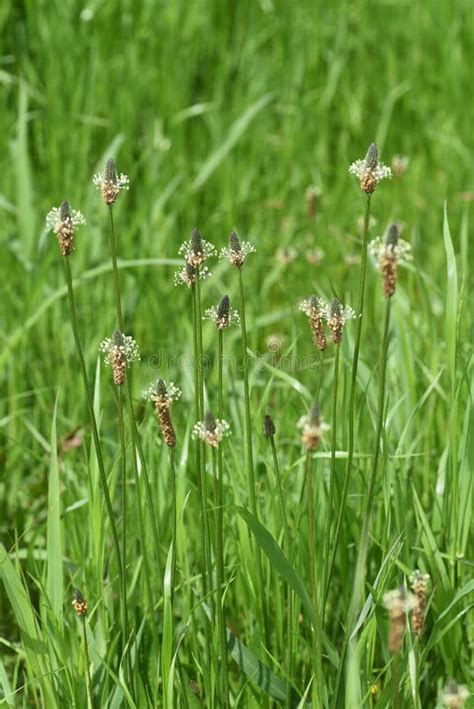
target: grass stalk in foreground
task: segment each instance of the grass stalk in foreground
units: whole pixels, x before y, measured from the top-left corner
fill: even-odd
[[[247,341],[245,306],[245,297],[242,270],[239,266],[238,271],[240,302],[240,313],[243,362],[242,360],[244,388],[245,424],[244,431],[246,458],[246,463],[249,491],[249,499],[251,511],[258,521],[259,517],[256,498],[252,438],[252,428],[250,406]],[[260,549],[257,545],[255,548],[257,573],[257,587],[261,611],[264,635],[265,642],[268,650],[270,647],[270,634],[268,622],[262,560]]]
[[[354,347],[351,380],[349,400],[348,423],[348,455],[339,511],[336,523],[331,558],[328,569],[327,577],[329,580],[332,576],[337,555],[342,523],[344,517],[350,483],[352,475],[354,450],[354,428],[355,406],[355,394],[357,382],[357,374],[363,322],[367,265],[371,197],[369,193],[366,197],[366,202],[363,231],[362,257],[358,304],[357,312],[359,316],[355,343]]]
[[[146,460],[144,455],[134,411],[130,380],[127,376],[126,383],[129,414],[132,434],[134,462],[136,466],[136,457],[137,451],[142,468],[142,477],[144,482],[145,488],[146,499],[150,518],[155,551],[156,562],[160,584],[163,580],[163,575],[161,562],[160,545],[157,523],[157,517],[155,513]],[[108,208],[109,214],[109,242],[111,255],[116,314],[119,329],[123,334],[124,328],[124,324],[121,303],[120,281],[117,263],[116,244],[113,216],[113,208],[110,204]],[[139,475],[135,479],[139,483]],[[146,544],[144,537],[142,545]]]
[[[220,445],[217,450],[217,464],[216,499],[215,503],[216,513],[216,598],[217,616],[222,668],[222,700],[224,708],[229,706],[229,684],[227,639],[226,620],[223,595],[224,577],[224,551],[223,528],[223,457],[222,448]],[[218,419],[222,421],[223,413],[223,330],[218,328]]]
[[[323,686],[322,657],[322,649],[321,645],[322,637],[322,627],[319,606],[316,572],[315,555],[314,516],[313,467],[312,452],[308,450],[306,456],[305,468],[306,472],[306,484],[308,527],[308,541],[311,596],[315,614],[316,620],[315,626],[312,633],[312,664],[313,670],[312,693],[312,704],[316,709],[321,706],[321,693]]]
[[[270,417],[266,415],[264,425],[264,429],[265,435],[269,438],[271,448],[280,509],[280,513],[283,525],[285,553],[289,562],[291,555],[291,537],[285,505],[280,469],[274,437],[275,435],[275,427]],[[287,709],[292,708],[292,683],[294,671],[293,632],[293,595],[292,591],[288,586],[287,607],[287,662],[287,694],[286,703]]]
[[[85,673],[86,693],[88,700],[88,709],[93,709],[94,707],[92,689],[92,684],[90,672],[90,659],[89,654],[87,634],[86,621],[85,616],[81,620],[83,635],[84,651],[85,669]]]
[[[121,614],[124,634],[126,638],[128,625],[127,619],[126,600],[124,593],[125,584],[124,579],[124,571],[118,532],[109,491],[102,454],[99,435],[84,357],[80,340],[77,319],[71,273],[68,257],[63,257],[65,276],[67,285],[71,324],[77,353],[79,359],[84,388],[86,396],[86,402],[92,430],[94,444],[98,465],[100,483],[104,497],[107,513],[109,520],[118,569],[121,601]]]
[[[204,420],[204,380],[202,326],[201,289],[200,267],[196,266],[196,282],[194,291],[195,295],[195,323],[197,343],[197,360],[196,364],[198,375],[199,420]],[[208,590],[212,591],[212,581],[213,577],[212,572],[211,541],[208,507],[208,498],[206,464],[206,459],[203,442],[198,439],[197,443],[201,450],[200,462],[201,464],[202,509],[204,534],[206,570],[208,583]],[[212,617],[214,614],[214,603],[213,596],[211,593],[209,600]]]
[[[322,616],[322,624],[324,628],[324,622],[326,605],[331,579],[329,575],[330,544],[332,523],[332,510],[334,502],[335,479],[336,473],[336,454],[337,432],[337,406],[338,388],[340,345],[336,345],[335,349],[332,408],[332,426],[331,459],[329,485],[329,490],[325,538],[324,566],[323,577],[323,599],[321,608]]]
[[[366,571],[366,563],[368,547],[370,521],[373,504],[378,467],[384,418],[386,370],[389,338],[390,322],[391,299],[387,298],[385,309],[384,328],[380,359],[380,382],[377,423],[374,451],[366,501],[364,512],[362,529],[359,543],[354,582],[354,588],[351,600],[345,634],[340,656],[340,661],[335,681],[333,707],[337,707],[337,700],[340,688],[340,683],[348,647],[357,612],[360,606],[363,590]]]

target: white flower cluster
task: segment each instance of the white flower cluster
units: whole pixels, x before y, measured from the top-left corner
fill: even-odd
[[[220,419],[216,419],[210,427],[206,421],[200,421],[195,424],[193,428],[192,435],[194,439],[198,438],[202,440],[207,444],[215,448],[217,448],[224,437],[230,434],[230,425],[224,420]]]
[[[114,178],[116,179],[107,179],[105,171],[97,173],[93,175],[92,181],[97,188],[102,190],[107,189],[111,189],[117,193],[122,190],[128,190],[130,185],[129,177],[123,173],[121,173]]]
[[[229,260],[230,264],[238,267],[242,266],[246,258],[249,254],[253,253],[257,250],[254,245],[247,241],[239,241],[237,245],[225,247],[220,250],[220,258]]]
[[[240,325],[240,316],[237,310],[233,308],[229,308],[228,312],[225,316],[220,316],[218,307],[213,306],[205,310],[205,314],[202,319],[205,320],[212,320],[215,324],[218,329],[224,329],[232,325]]]
[[[398,264],[403,264],[412,260],[411,245],[402,239],[398,239],[397,245],[391,244],[387,244],[385,240],[381,237],[377,237],[370,242],[368,247],[369,255],[374,264],[379,267],[382,260],[388,257],[394,258]]]
[[[121,356],[128,364],[134,361],[140,360],[140,355],[136,341],[130,336],[119,333],[110,338],[105,338],[99,346],[99,351],[105,355],[104,359],[107,366],[113,366],[115,360],[117,356]]]
[[[172,382],[167,383],[162,380],[158,380],[149,386],[149,388],[143,392],[142,398],[149,401],[155,402],[160,399],[165,399],[167,404],[169,405],[174,401],[178,400],[183,392]]]
[[[194,240],[190,239],[182,244],[179,249],[179,254],[184,257],[187,263],[188,264],[194,267],[199,267],[209,258],[216,255],[216,250],[213,244],[203,239],[199,239],[199,248],[197,249]]]
[[[391,168],[380,163],[375,167],[373,168],[368,167],[365,159],[359,159],[352,163],[349,168],[349,173],[355,176],[361,181],[366,176],[368,172],[372,175],[377,184],[383,179],[392,177],[392,172]]]
[[[196,272],[194,267],[187,263],[181,268],[181,269],[174,274],[174,286],[186,285],[189,289],[196,284]],[[199,272],[199,277],[201,281],[211,276],[211,274],[206,265],[201,265]]]
[[[50,210],[46,217],[46,227],[48,231],[52,231],[56,233],[60,232],[63,229],[64,225],[75,228],[75,227],[86,224],[86,220],[80,211],[71,209],[66,217],[62,213],[61,207],[55,207]]]

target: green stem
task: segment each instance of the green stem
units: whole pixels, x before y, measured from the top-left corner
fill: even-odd
[[[176,574],[177,542],[177,493],[176,474],[175,451],[174,447],[169,447],[170,473],[170,481],[172,500],[172,548],[171,571],[171,589],[172,599],[174,599],[175,580]]]
[[[160,583],[164,582],[163,581],[160,553],[160,547],[157,523],[157,519],[154,508],[146,461],[143,451],[134,412],[130,381],[127,376],[127,385],[128,403],[132,434],[133,446],[133,458],[136,465],[136,452],[138,452],[142,468],[142,475],[145,485],[145,491],[148,509],[151,523],[155,549],[156,561]],[[121,303],[121,297],[119,273],[117,263],[117,255],[113,215],[113,208],[110,204],[109,209],[109,240],[112,265],[116,314],[119,329],[123,333],[124,325]],[[145,546],[145,540],[143,537],[143,543]]]
[[[288,676],[286,706],[289,709],[293,706],[292,699],[292,682],[294,670],[293,655],[293,597],[291,589],[288,586],[287,593],[288,591],[287,607],[286,611],[287,615],[287,672]],[[272,452],[273,461],[279,501],[280,511],[283,525],[285,545],[285,551],[288,561],[290,561],[291,553],[291,536],[286,511],[279,463],[274,438],[272,435],[270,441]]]
[[[85,670],[85,674],[86,692],[88,703],[88,709],[93,709],[94,705],[93,701],[92,686],[91,678],[90,673],[90,662],[88,646],[86,623],[85,618],[82,619],[83,637],[84,646]]]
[[[141,478],[143,478],[148,511],[150,519],[155,550],[155,558],[158,573],[161,585],[163,582],[163,571],[161,563],[160,544],[157,523],[157,516],[155,512],[145,456],[143,450],[135,416],[130,381],[128,377],[126,378],[129,412],[132,433],[133,445],[133,455],[136,463],[136,451],[140,459],[141,467]]]
[[[324,620],[325,616],[327,599],[331,582],[331,578],[329,575],[330,544],[335,485],[336,467],[337,420],[337,407],[338,385],[340,346],[336,344],[335,349],[333,390],[332,415],[332,433],[331,460],[329,484],[329,494],[327,514],[327,523],[325,537],[324,569],[323,580],[322,624],[324,628]]]
[[[125,587],[124,578],[124,572],[121,555],[119,537],[108,486],[102,454],[98,430],[83,352],[79,335],[71,273],[68,257],[63,258],[67,287],[71,322],[75,344],[80,366],[86,397],[86,402],[90,420],[99,473],[99,479],[103,494],[110,525],[117,562],[120,586],[122,620],[125,636],[125,631],[127,627],[126,599],[123,593]]]
[[[322,634],[321,619],[319,609],[315,556],[314,515],[313,470],[311,451],[308,451],[306,457],[306,484],[308,527],[308,541],[311,594],[316,620],[313,630],[312,641],[312,663],[313,669],[312,698],[313,706],[317,709],[320,705],[320,699],[323,686],[322,659],[322,653],[321,644]]]
[[[118,402],[119,434],[120,443],[121,487],[121,510],[122,514],[121,518],[122,530],[122,561],[123,567],[122,582],[123,586],[122,593],[123,598],[127,599],[127,584],[126,579],[127,575],[126,546],[127,538],[126,487],[127,483],[126,476],[126,459],[125,432],[123,412],[123,401],[122,388],[117,386]],[[125,624],[124,633],[127,644],[129,640],[128,633],[128,605],[125,601]],[[127,658],[125,659],[129,681],[132,679],[132,671],[130,654],[127,651]]]
[[[370,520],[374,498],[384,419],[386,370],[389,338],[390,322],[391,299],[387,298],[386,305],[383,338],[380,359],[380,367],[381,373],[378,406],[378,416],[374,452],[372,460],[372,466],[364,513],[362,530],[358,550],[354,583],[354,589],[351,600],[346,628],[335,685],[333,706],[336,706],[342,672],[348,645],[362,596],[366,571],[366,561],[368,548]]]
[[[122,333],[124,329],[124,325],[121,304],[119,273],[117,264],[116,245],[113,216],[113,208],[111,204],[108,209],[109,213],[109,242],[113,269],[113,274],[114,292],[116,311],[118,326]]]
[[[205,416],[204,407],[204,365],[203,350],[202,327],[201,293],[200,292],[201,283],[200,274],[200,268],[196,266],[196,286],[195,293],[197,345],[198,349],[197,366],[199,377],[199,394],[200,420],[204,420]],[[202,484],[203,506],[203,520],[207,570],[209,590],[212,590],[213,573],[212,568],[211,541],[208,507],[208,499],[206,465],[205,446],[204,442],[198,440],[198,443],[201,447],[201,464]],[[211,610],[211,616],[214,617],[214,599],[212,593],[209,597],[209,603]]]
[[[400,682],[398,656],[394,655],[392,659],[391,667],[392,673],[391,671],[392,676],[391,680],[392,688],[392,696],[393,704],[392,702],[393,709],[401,709],[400,696],[399,686]]]
[[[364,221],[362,255],[358,308],[359,317],[353,356],[351,382],[349,400],[348,423],[348,455],[344,481],[332,548],[332,553],[328,573],[328,580],[332,577],[337,554],[341,529],[346,507],[349,488],[352,476],[354,449],[354,428],[355,396],[359,356],[363,322],[367,265],[368,238],[369,234],[370,202],[371,196],[367,195]]]
[[[216,599],[218,635],[220,647],[220,651],[222,666],[220,672],[220,677],[222,686],[221,693],[221,706],[225,707],[229,707],[229,688],[228,665],[227,636],[223,592],[224,578],[223,522],[223,458],[221,444],[217,451],[213,450],[214,464],[217,469],[216,502],[215,500],[216,515]],[[222,331],[218,333],[222,338]]]
[[[201,509],[201,546],[203,595],[205,599],[208,594],[208,587],[207,569],[208,571],[206,540],[205,527],[206,505],[206,499],[204,493],[203,472],[201,462],[203,452],[200,438],[196,438],[196,464],[198,475],[198,487]],[[203,415],[201,410],[200,393],[200,380],[199,357],[197,310],[196,302],[197,298],[195,285],[192,289],[193,315],[193,335],[194,357],[195,364],[194,375],[195,417],[197,421],[203,420]]]
[[[245,414],[245,433],[246,463],[248,478],[250,507],[253,515],[259,519],[255,488],[255,479],[253,461],[252,430],[250,404],[247,340],[245,304],[245,298],[243,282],[242,269],[238,267],[239,280],[240,302],[240,314],[242,341]],[[255,549],[256,555],[256,561],[258,593],[262,617],[265,642],[268,650],[270,647],[270,633],[266,609],[264,580],[261,553],[258,545]]]

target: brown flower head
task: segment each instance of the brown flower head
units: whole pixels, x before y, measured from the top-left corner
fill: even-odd
[[[86,617],[88,610],[88,602],[83,596],[79,589],[75,589],[73,596],[73,600],[72,603],[76,612],[77,616],[82,619]]]
[[[129,189],[129,180],[128,176],[122,173],[118,176],[115,162],[113,158],[108,158],[104,171],[93,176],[93,182],[97,188],[101,190],[104,201],[108,206],[114,204],[120,191]]]
[[[176,434],[171,420],[170,409],[171,403],[176,400],[181,396],[181,391],[172,382],[167,384],[162,378],[153,383],[143,395],[144,398],[154,403],[156,413],[166,446],[172,447],[176,447]]]
[[[112,338],[106,338],[99,347],[99,351],[105,355],[105,364],[112,368],[113,377],[115,385],[122,385],[125,380],[126,370],[131,362],[135,361],[140,359],[138,348],[134,339],[130,336],[126,336],[118,330],[114,330]]]
[[[74,237],[77,226],[85,225],[86,221],[81,212],[71,209],[68,201],[63,201],[59,208],[55,208],[51,209],[46,218],[46,227],[48,231],[53,231],[57,237],[61,253],[65,257],[70,255],[74,248]]]
[[[361,190],[367,194],[372,194],[381,180],[385,178],[391,178],[392,174],[390,168],[379,162],[379,156],[376,144],[372,143],[369,147],[364,159],[355,161],[349,168],[349,172],[359,178]]]
[[[315,344],[320,351],[326,350],[327,345],[326,336],[324,332],[324,321],[326,317],[327,309],[326,303],[320,298],[314,295],[301,301],[298,309],[306,315],[307,315]]]
[[[255,247],[249,242],[245,241],[241,242],[234,231],[230,233],[229,240],[229,247],[221,249],[220,258],[224,258],[228,259],[232,266],[239,268],[243,266],[246,258],[249,254],[255,252]]]
[[[318,402],[313,402],[309,414],[302,416],[298,422],[297,426],[302,432],[301,440],[305,448],[309,451],[315,450],[319,445],[324,433],[328,431],[330,427],[321,419],[319,406]]]

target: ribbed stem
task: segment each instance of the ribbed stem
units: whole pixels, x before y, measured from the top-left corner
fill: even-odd
[[[172,502],[172,548],[171,571],[171,589],[172,599],[174,600],[175,581],[176,573],[177,543],[177,490],[176,473],[175,450],[173,447],[169,447],[170,475],[170,482]]]
[[[243,363],[244,396],[245,414],[245,434],[246,464],[248,479],[250,508],[253,515],[259,519],[255,488],[255,479],[253,461],[252,430],[250,404],[248,365],[247,338],[245,306],[245,298],[243,282],[242,269],[238,267],[239,280],[240,302],[240,314],[242,341]],[[261,554],[258,544],[255,548],[257,575],[257,587],[261,609],[265,642],[268,650],[270,647],[270,634],[266,609],[265,592],[263,570]]]
[[[225,707],[229,707],[229,688],[228,665],[227,637],[225,613],[223,594],[224,576],[224,557],[223,534],[223,457],[221,443],[217,451],[213,450],[214,466],[216,470],[216,499],[215,503],[216,513],[216,601],[218,634],[222,667],[220,669],[221,691],[221,701],[220,706]],[[219,331],[219,339],[222,340],[222,331]]]
[[[196,300],[196,324],[198,355],[197,360],[197,366],[199,377],[199,392],[200,420],[204,420],[204,359],[203,355],[202,322],[201,296],[200,291],[201,284],[200,273],[200,268],[196,266],[196,286],[195,290]],[[209,524],[206,460],[204,442],[198,439],[198,443],[201,447],[201,464],[203,507],[203,520],[205,541],[207,572],[209,586],[209,590],[212,590],[212,582],[213,578],[212,565],[210,523]],[[211,616],[214,617],[214,598],[212,594],[209,597],[209,603],[211,611]]]
[[[322,660],[322,650],[321,645],[322,633],[321,620],[320,616],[317,585],[315,555],[314,516],[314,502],[313,483],[312,479],[313,473],[312,456],[309,450],[306,456],[306,482],[308,529],[308,540],[309,562],[311,593],[312,601],[316,619],[315,625],[312,636],[312,663],[314,675],[312,685],[312,706],[317,709],[321,706],[321,693],[323,685]]]
[[[129,414],[131,425],[133,444],[133,455],[136,460],[136,451],[140,459],[141,467],[141,476],[144,482],[146,499],[151,526],[155,550],[155,556],[156,566],[161,585],[163,582],[163,571],[161,562],[160,545],[157,522],[157,515],[155,512],[151,489],[146,462],[136,421],[135,416],[130,381],[128,377],[126,382],[128,399]]]
[[[352,475],[354,448],[354,428],[355,396],[359,356],[363,323],[366,277],[370,211],[370,195],[367,195],[364,221],[362,255],[358,308],[359,317],[353,356],[352,371],[349,400],[348,423],[348,455],[339,511],[337,519],[330,563],[328,573],[328,579],[332,577],[335,562],[337,554],[342,523],[344,517],[350,483]]]
[[[203,472],[201,462],[203,452],[200,439],[196,439],[196,464],[198,475],[198,487],[201,509],[201,543],[202,575],[203,597],[207,597],[209,588],[207,575],[208,571],[207,553],[205,527],[206,505],[206,500],[204,495]],[[196,289],[193,285],[192,292],[193,314],[193,335],[194,357],[195,364],[194,371],[194,380],[195,416],[196,420],[203,420],[203,414],[201,409],[200,396],[200,376],[199,357],[198,330],[196,298]]]
[[[108,208],[109,216],[109,241],[113,270],[114,293],[118,327],[122,333],[124,329],[124,325],[121,304],[120,285],[118,268],[117,263],[117,256],[113,215],[113,208],[111,204]]]
[[[134,412],[130,381],[128,376],[126,383],[127,389],[129,414],[131,425],[133,445],[133,454],[136,464],[136,452],[138,452],[142,468],[142,475],[145,485],[145,491],[147,504],[150,518],[155,549],[156,562],[160,583],[164,582],[161,563],[160,547],[157,523],[157,517],[155,513],[146,462],[142,447]],[[112,264],[116,313],[118,326],[121,332],[125,331],[121,305],[120,282],[117,261],[116,244],[113,217],[113,207],[109,205],[109,241]],[[144,538],[142,543],[146,544]]]
[[[83,639],[84,647],[85,673],[86,692],[88,704],[88,709],[94,709],[93,697],[92,688],[92,683],[90,673],[90,659],[89,654],[87,634],[86,623],[86,619],[82,618]]]
[[[126,556],[127,532],[126,487],[127,483],[126,474],[126,459],[125,432],[123,410],[123,401],[122,386],[117,386],[118,406],[118,421],[120,445],[120,458],[121,500],[121,514],[122,536],[122,559],[123,569],[122,580],[123,588],[122,592],[123,598],[127,599],[127,565]],[[130,653],[127,651],[126,665],[130,681],[132,678],[132,671]],[[125,607],[126,627],[124,631],[126,633],[124,642],[129,643],[128,630],[128,607],[126,602]]]
[[[283,525],[285,553],[289,562],[291,563],[291,536],[286,511],[280,469],[274,438],[272,435],[270,441],[272,453],[280,510]],[[287,615],[287,672],[288,678],[286,703],[287,709],[289,709],[293,706],[292,697],[292,683],[294,670],[293,653],[293,595],[291,590],[288,586],[287,607],[286,611]]]
[[[64,257],[63,261],[68,293],[70,316],[76,350],[80,364],[81,373],[86,397],[86,402],[90,420],[99,473],[99,479],[103,494],[108,517],[117,561],[120,585],[122,625],[125,638],[127,635],[127,622],[126,599],[123,593],[124,585],[124,571],[122,562],[118,532],[110,496],[101,449],[100,441],[87,372],[78,330],[77,319],[71,273],[68,257]]]
[[[331,460],[329,484],[329,490],[327,514],[327,521],[325,537],[325,546],[324,561],[323,584],[322,623],[324,628],[324,621],[326,609],[326,604],[329,592],[331,581],[329,574],[329,567],[331,534],[335,484],[336,468],[337,419],[338,378],[339,374],[339,366],[340,346],[336,345],[335,350],[333,389],[332,416],[332,431]]]
[[[384,325],[384,331],[380,359],[380,384],[378,406],[378,416],[374,452],[364,513],[362,530],[358,548],[354,585],[354,589],[351,600],[346,628],[335,685],[333,707],[336,707],[338,693],[348,645],[361,600],[364,584],[369,535],[370,519],[373,505],[384,418],[386,370],[389,338],[391,298],[387,298]]]

